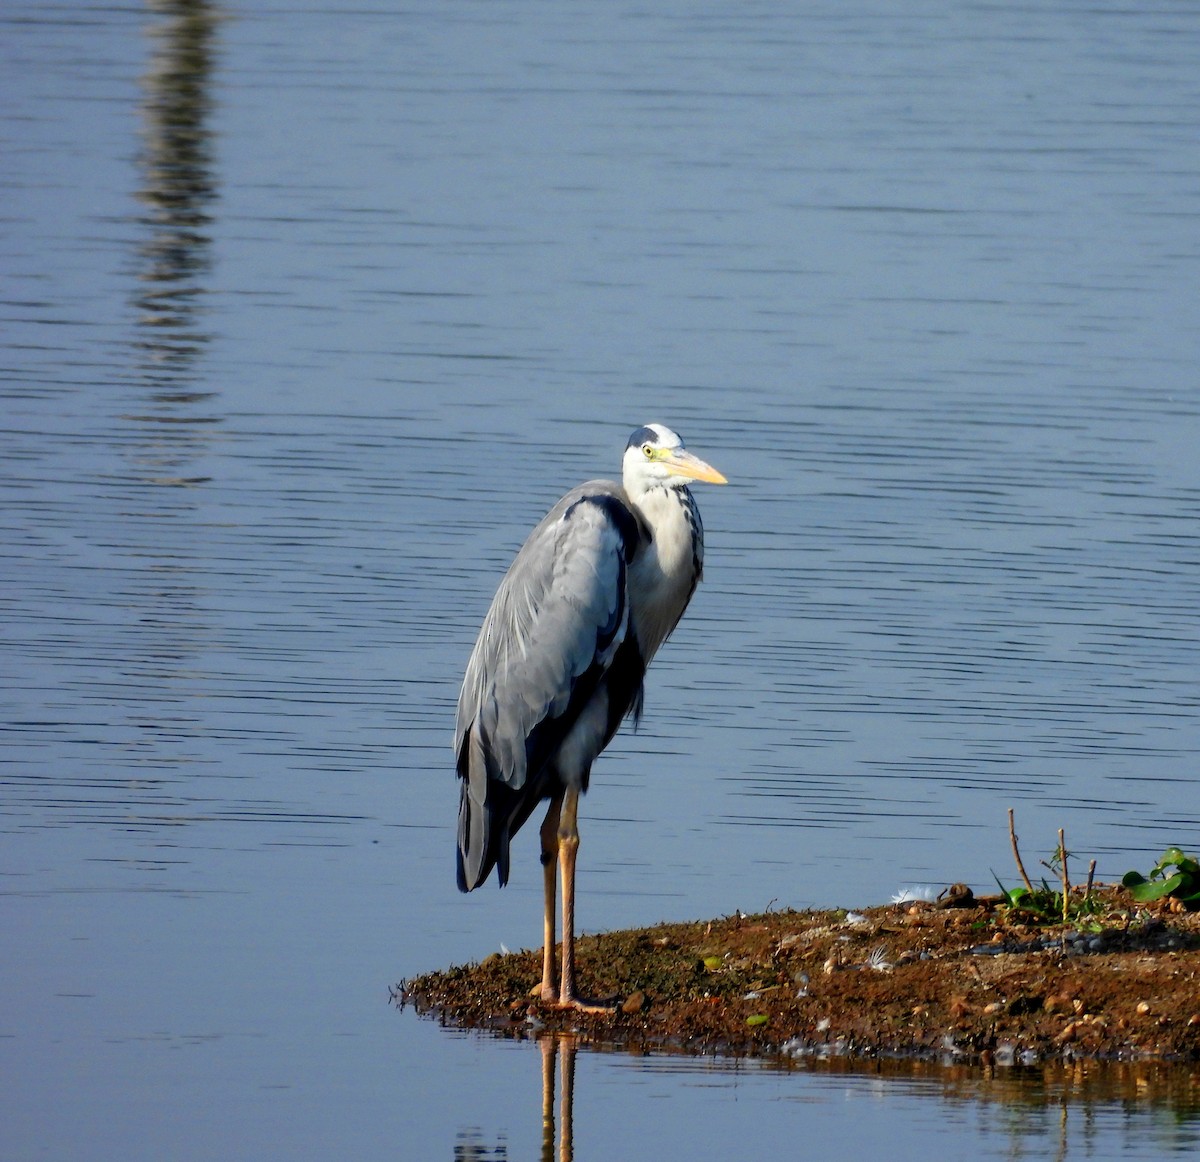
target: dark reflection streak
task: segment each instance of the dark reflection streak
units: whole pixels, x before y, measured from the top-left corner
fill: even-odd
[[[210,207],[217,197],[208,117],[211,107],[209,92],[214,61],[214,35],[218,14],[209,0],[153,0],[151,7],[165,19],[149,28],[155,45],[150,68],[143,80],[145,91],[143,141],[139,161],[143,181],[137,196],[146,208],[141,220],[149,235],[139,248],[139,287],[133,301],[138,311],[139,374],[152,390],[156,413],[139,419],[160,423],[204,422],[185,410],[214,393],[195,388],[196,362],[209,338],[198,326],[204,277],[210,269]]]
[[[195,774],[186,753],[208,724],[190,705],[199,679],[196,658],[213,644],[215,632],[208,615],[212,592],[204,587],[211,568],[199,548],[196,487],[210,479],[195,467],[212,439],[218,420],[198,408],[215,394],[198,386],[207,336],[199,327],[200,304],[211,263],[211,208],[217,197],[208,124],[218,11],[210,0],[148,0],[148,65],[144,77],[136,195],[142,207],[137,216],[131,301],[136,313],[130,383],[134,402],[120,398],[116,446],[127,459],[127,470],[105,474],[104,485],[122,518],[115,548],[124,567],[113,574],[108,601],[121,628],[114,650],[119,659],[117,673],[94,689],[117,726],[136,739],[135,761],[172,772],[165,781],[145,784],[146,792],[118,792],[147,826],[163,834],[179,821],[170,801],[203,802],[177,788]]]

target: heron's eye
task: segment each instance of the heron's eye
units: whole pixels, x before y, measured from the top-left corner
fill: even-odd
[[[643,445],[642,450],[647,459],[653,458],[654,452],[653,446],[647,443],[648,444]]]

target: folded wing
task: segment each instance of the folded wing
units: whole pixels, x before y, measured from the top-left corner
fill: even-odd
[[[508,842],[539,802],[555,792],[564,773],[554,765],[563,741],[577,724],[596,735],[582,740],[592,759],[603,749],[626,713],[639,710],[643,667],[631,629],[627,582],[629,566],[645,535],[616,483],[594,480],[568,493],[529,536],[499,587],[472,653],[459,699],[455,743],[461,786],[458,844],[458,882],[464,892],[480,884],[497,864],[501,885],[508,880]],[[607,701],[594,727],[580,715],[601,695]]]

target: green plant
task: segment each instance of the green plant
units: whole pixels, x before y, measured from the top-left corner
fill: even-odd
[[[1025,921],[1040,924],[1075,924],[1092,930],[1099,927],[1096,917],[1104,915],[1108,910],[1104,901],[1092,892],[1096,861],[1091,860],[1085,887],[1081,890],[1072,886],[1068,872],[1069,853],[1065,845],[1065,830],[1058,829],[1058,845],[1048,861],[1042,860],[1043,866],[1057,875],[1062,890],[1052,889],[1044,878],[1040,888],[1035,888],[1026,871],[1020,852],[1015,827],[1014,811],[1010,808],[1008,812],[1009,836],[1015,861],[1024,886],[1007,889],[993,871],[1007,908]]]
[[[1151,902],[1169,896],[1181,901],[1190,911],[1200,908],[1200,863],[1184,854],[1178,847],[1168,847],[1147,877],[1136,871],[1127,872],[1122,879],[1123,886],[1127,888],[1134,899],[1140,902]]]
[[[1064,896],[1063,892],[1054,890],[1043,878],[1040,889],[1021,886],[1007,889],[993,872],[1006,906],[1012,912],[1019,915],[1027,922],[1038,924],[1051,924],[1071,922],[1083,924],[1104,913],[1106,909],[1104,902],[1090,892],[1082,893],[1074,891]]]

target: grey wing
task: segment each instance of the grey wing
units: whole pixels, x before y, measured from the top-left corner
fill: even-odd
[[[471,656],[459,700],[455,738],[458,772],[462,778],[459,825],[459,886],[466,891],[480,883],[499,862],[501,884],[507,879],[508,840],[549,790],[547,765],[585,703],[614,663],[631,633],[626,570],[638,543],[639,527],[613,483],[591,482],[566,495],[530,535],[500,585]]]

